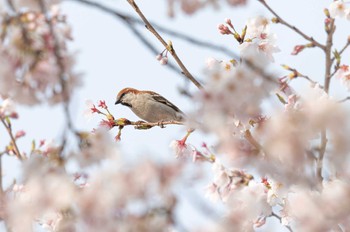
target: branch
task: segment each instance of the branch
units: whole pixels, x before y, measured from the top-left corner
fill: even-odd
[[[332,75],[331,74],[332,60],[331,56],[333,43],[333,37],[335,30],[334,19],[331,19],[330,26],[329,24],[329,29],[327,32],[327,38],[325,50],[324,49],[325,55],[325,72],[324,89],[327,94],[329,92],[329,88]]]
[[[338,53],[340,56],[350,45],[350,38],[348,38],[347,42],[344,46]],[[334,56],[331,60],[332,64],[334,62],[335,58]]]
[[[167,28],[155,23],[156,22],[150,22],[153,26],[156,29],[161,32],[163,32],[171,36],[181,39],[197,46],[213,50],[221,52],[232,58],[238,59],[238,55],[233,52],[225,47],[214,44],[203,40],[197,39],[185,34],[171,30]],[[86,0],[69,0],[90,6],[103,11],[109,14],[113,15],[127,23],[127,24],[131,26],[135,23],[139,25],[144,25],[143,21],[130,15],[123,13],[120,12],[114,9],[112,9],[99,3]]]
[[[276,218],[280,221],[281,224],[282,220],[281,216],[277,215],[276,213],[272,212],[271,215],[272,216]],[[290,226],[286,225],[284,226],[291,232],[293,232],[292,228]]]
[[[11,123],[7,123],[3,117],[0,118],[0,119],[2,123],[6,129],[11,140],[11,144],[13,147],[13,151],[18,159],[21,160],[23,160],[23,158],[21,154],[17,145],[15,137],[14,137],[12,132]]]
[[[331,55],[333,43],[333,37],[335,30],[334,19],[330,18],[331,22],[330,20],[329,26],[326,26],[327,37],[326,44],[324,51],[325,55],[325,72],[324,87],[324,91],[328,94],[329,92],[329,88],[332,75],[331,72],[332,63],[332,59]],[[316,161],[316,175],[322,185],[323,176],[322,178],[323,161],[326,150],[327,142],[328,142],[327,135],[327,131],[324,127],[321,132],[321,141],[319,155],[318,159]]]
[[[112,125],[112,127],[117,126],[121,127],[128,126],[134,126],[136,130],[137,129],[149,129],[157,126],[163,128],[164,128],[164,125],[184,125],[184,123],[183,122],[175,121],[163,121],[151,123],[152,122],[136,121],[131,121],[127,119],[123,118],[121,118],[113,121],[114,125]]]
[[[128,2],[133,8],[140,17],[145,24],[146,28],[157,38],[170,53],[173,57],[183,72],[183,73],[193,84],[197,86],[197,88],[201,89],[203,88],[201,84],[197,81],[187,69],[180,59],[177,55],[173,47],[166,43],[165,41],[160,35],[154,28],[143,14],[137,5],[134,0],[127,0]]]
[[[350,96],[346,97],[345,98],[338,101],[336,102],[341,103],[348,101],[349,99],[350,101]]]
[[[261,4],[277,18],[277,22],[282,24],[294,31],[305,39],[309,41],[316,46],[322,49],[323,50],[325,50],[325,45],[322,44],[318,42],[312,37],[309,36],[304,33],[299,29],[297,27],[290,24],[283,19],[267,4],[265,0],[258,0]]]
[[[69,0],[73,1],[90,6],[103,11],[116,17],[120,19],[129,26],[128,28],[136,35],[138,39],[139,39],[155,54],[159,53],[151,43],[135,28],[134,24],[144,25],[144,21],[127,14],[118,11],[110,8],[99,3],[86,0]],[[192,37],[175,31],[170,30],[153,22],[149,22],[153,27],[159,31],[178,38],[193,44],[197,46],[217,51],[221,52],[232,58],[239,59],[239,56],[225,47],[214,44],[201,40]],[[249,67],[255,72],[259,74],[269,81],[276,83],[278,82],[270,75],[266,73],[260,68],[258,67],[252,62],[248,60],[244,60]],[[170,63],[166,64],[174,71],[179,72],[179,69],[178,69]]]

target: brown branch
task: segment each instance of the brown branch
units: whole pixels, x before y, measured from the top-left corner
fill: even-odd
[[[307,35],[295,26],[292,25],[287,22],[283,19],[267,4],[265,0],[258,0],[265,8],[277,18],[277,22],[282,24],[294,31],[305,39],[309,41],[316,46],[322,49],[323,50],[325,50],[326,46],[322,44],[315,40],[314,38]]]
[[[163,128],[164,128],[164,125],[184,125],[184,123],[183,122],[175,121],[162,121],[153,123],[149,122],[139,121],[131,121],[127,119],[123,118],[121,118],[113,121],[114,125],[112,126],[117,126],[121,127],[128,126],[134,126],[136,130],[137,129],[148,129],[152,128],[156,126]]]
[[[332,57],[331,57],[333,42],[333,37],[335,30],[334,19],[331,19],[331,21],[329,25],[329,29],[327,32],[327,38],[325,50],[324,49],[325,55],[325,72],[324,89],[327,94],[329,91],[329,89],[331,78]]]
[[[329,91],[329,88],[332,75],[331,73],[332,61],[331,53],[332,53],[333,40],[333,36],[336,28],[334,22],[336,21],[333,19],[329,19],[331,20],[328,27],[327,25],[326,28],[327,36],[326,45],[324,50],[325,56],[325,73],[324,86],[324,90],[328,95]],[[326,150],[326,147],[328,142],[327,135],[327,131],[325,127],[321,132],[321,141],[319,153],[319,157],[316,160],[316,175],[322,185],[323,176],[322,178],[323,161]]]
[[[23,158],[21,154],[17,145],[15,137],[13,136],[11,124],[10,123],[6,123],[5,119],[1,117],[0,119],[2,123],[6,129],[9,136],[11,140],[11,144],[13,147],[13,151],[18,159],[21,160],[23,160]]]
[[[183,72],[183,73],[197,88],[202,89],[203,87],[192,75],[187,69],[180,59],[177,55],[173,47],[174,46],[169,46],[169,44],[165,42],[165,41],[149,22],[137,5],[134,0],[127,0],[128,2],[133,8],[143,21],[144,22],[147,29],[157,38],[170,53],[173,57]]]

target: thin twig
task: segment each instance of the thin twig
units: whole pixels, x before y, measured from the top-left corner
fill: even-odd
[[[340,56],[350,45],[350,38],[348,38],[347,42],[344,46],[338,53]],[[332,64],[334,62],[335,58],[334,56],[331,60]]]
[[[331,75],[332,59],[331,55],[332,51],[333,41],[333,37],[335,30],[334,19],[331,19],[331,21],[329,25],[329,31],[327,31],[327,38],[325,50],[324,49],[325,55],[325,72],[324,89],[326,93],[328,93],[331,79]]]
[[[315,40],[314,38],[307,35],[295,26],[292,25],[287,22],[283,19],[267,4],[265,0],[258,0],[262,5],[276,17],[278,22],[294,31],[305,39],[309,41],[316,46],[322,49],[323,50],[325,50],[325,45],[322,44]]]
[[[150,23],[146,17],[144,15],[137,5],[134,0],[127,0],[128,2],[133,8],[143,21],[145,24],[147,29],[158,39],[169,52],[173,57],[183,72],[183,73],[197,88],[201,89],[203,88],[201,84],[195,79],[185,66],[177,55],[174,48],[167,43],[165,41],[161,36]]]
[[[129,28],[140,41],[155,55],[160,53],[159,52],[143,35],[142,37],[142,34],[134,27],[135,26],[128,21],[124,21],[130,26]],[[177,73],[182,73],[180,69],[176,66],[170,63],[169,62],[166,66],[172,70]]]
[[[336,102],[341,103],[348,101],[349,99],[350,101],[350,96],[346,97],[345,98],[338,101]]]
[[[5,119],[1,117],[0,119],[2,123],[6,129],[11,140],[11,145],[13,146],[13,150],[16,156],[19,160],[23,160],[23,158],[21,154],[17,145],[15,137],[13,136],[11,124],[10,123],[6,123]]]
[[[281,224],[282,220],[282,217],[273,212],[272,211],[271,216],[272,216],[276,218],[280,221]],[[293,232],[292,228],[288,225],[285,225],[286,228],[291,232]]]
[[[310,82],[310,83],[314,85],[318,83],[317,82],[313,80],[308,76],[303,74],[300,74],[299,77],[303,78]]]

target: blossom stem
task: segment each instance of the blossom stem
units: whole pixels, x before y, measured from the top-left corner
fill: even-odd
[[[326,46],[320,43],[314,39],[314,38],[307,35],[295,26],[292,25],[287,22],[283,19],[267,4],[265,0],[258,0],[264,7],[278,19],[278,23],[280,23],[283,25],[284,25],[294,31],[305,39],[309,41],[316,46],[324,50],[326,49]]]
[[[127,0],[128,2],[133,8],[143,21],[145,24],[147,29],[157,38],[170,53],[173,57],[183,72],[183,73],[197,88],[202,89],[203,87],[192,75],[185,66],[177,55],[173,47],[174,46],[169,46],[169,45],[161,36],[155,29],[141,11],[134,0]]]

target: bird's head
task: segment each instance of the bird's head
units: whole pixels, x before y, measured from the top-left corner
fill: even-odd
[[[123,88],[118,94],[116,98],[116,100],[115,104],[121,104],[130,107],[132,107],[131,102],[134,98],[134,95],[138,93],[139,91],[135,89],[131,88]]]

